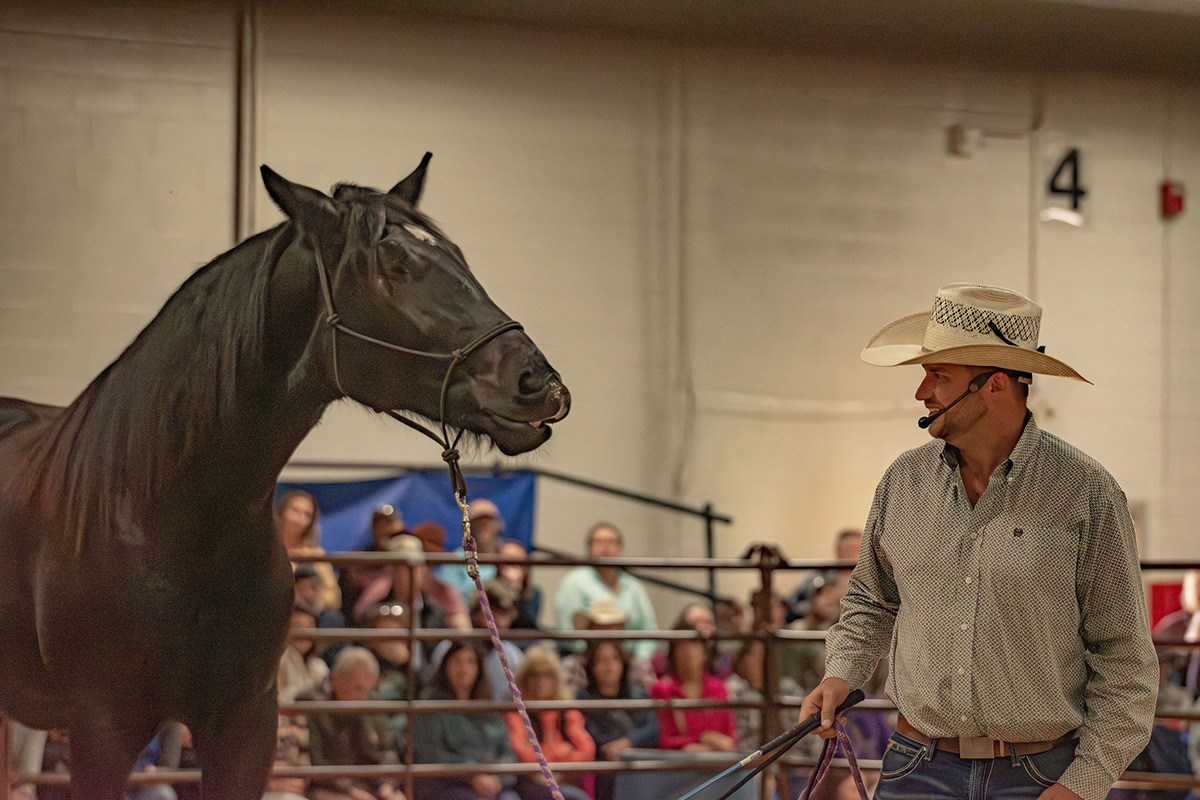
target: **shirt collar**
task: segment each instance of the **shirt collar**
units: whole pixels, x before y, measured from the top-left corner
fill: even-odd
[[[1015,467],[1025,464],[1032,458],[1040,440],[1041,432],[1031,412],[1027,411],[1023,431],[1008,459],[1000,465],[999,469],[1003,469],[1005,475],[1010,474]],[[958,468],[960,460],[960,450],[946,442],[942,448],[941,459],[952,468]]]

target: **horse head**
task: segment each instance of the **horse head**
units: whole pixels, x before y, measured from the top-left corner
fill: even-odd
[[[288,181],[264,165],[262,173],[268,193],[292,223],[295,234],[279,259],[277,270],[300,271],[311,305],[316,285],[319,320],[309,326],[301,373],[317,374],[333,397],[347,396],[377,411],[405,410],[490,438],[508,456],[532,450],[550,438],[552,423],[567,416],[570,393],[532,340],[490,299],[468,267],[460,249],[416,208],[430,155],[426,155],[415,171],[387,192],[340,183],[330,195]]]

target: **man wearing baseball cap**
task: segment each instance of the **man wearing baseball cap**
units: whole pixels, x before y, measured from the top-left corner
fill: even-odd
[[[468,518],[471,524],[472,535],[476,544],[476,552],[480,555],[493,555],[497,553],[500,540],[505,528],[504,520],[496,504],[485,498],[475,498],[468,505]],[[476,589],[475,583],[468,573],[465,564],[461,563],[439,565],[437,572],[438,579],[456,589],[463,599],[464,604],[469,604]],[[480,564],[479,569],[481,581],[486,582],[497,576],[497,566],[493,564]],[[452,551],[455,556],[464,557],[464,551],[461,546]]]
[[[902,318],[879,331],[862,351],[862,360],[877,366],[920,365],[925,373],[915,395],[928,411],[918,422],[935,440],[901,455],[889,468],[877,488],[840,619],[828,632],[825,680],[804,700],[800,715],[822,714],[821,736],[832,736],[834,710],[851,689],[864,684],[886,647],[893,658],[887,691],[900,710],[899,723],[883,761],[876,800],[1023,798],[1100,800],[1150,738],[1159,675],[1148,623],[1133,527],[1122,490],[1100,463],[1038,426],[1026,406],[1028,386],[1036,374],[1086,381],[1079,373],[1038,346],[1041,307],[1011,289],[955,283],[938,290],[932,311]]]

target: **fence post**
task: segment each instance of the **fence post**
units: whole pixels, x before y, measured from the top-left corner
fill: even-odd
[[[780,692],[780,657],[773,619],[773,572],[786,560],[774,546],[766,544],[756,544],[746,555],[752,557],[756,556],[760,575],[760,586],[753,599],[754,622],[753,630],[759,634],[764,644],[763,701],[760,713],[760,737],[765,743],[781,732],[780,719],[780,708],[777,698]],[[765,774],[760,784],[760,799],[767,800],[776,794]],[[781,797],[789,797],[786,772],[779,768],[778,779],[782,781],[783,793]]]

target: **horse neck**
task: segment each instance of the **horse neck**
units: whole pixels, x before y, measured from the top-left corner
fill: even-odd
[[[276,478],[294,449],[318,420],[328,400],[306,382],[289,388],[287,378],[304,344],[280,343],[266,320],[272,274],[286,231],[278,229],[253,237],[193,274],[124,353],[65,411],[51,439],[44,465],[59,469],[69,497],[77,498],[79,527],[94,514],[110,520],[123,509],[148,510],[175,496],[200,492],[217,501],[259,500],[269,502]],[[315,303],[308,323],[311,329],[317,314]]]

